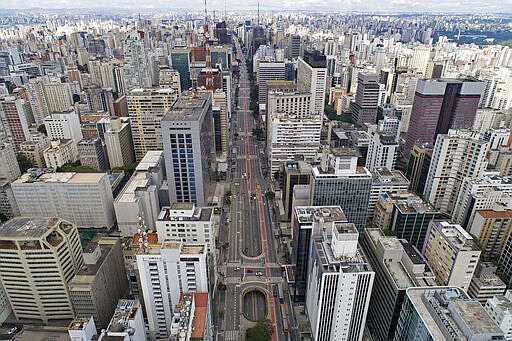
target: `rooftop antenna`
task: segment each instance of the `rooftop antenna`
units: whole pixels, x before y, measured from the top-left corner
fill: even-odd
[[[257,3],[257,24],[259,28],[260,25],[260,17],[259,4],[259,0]]]

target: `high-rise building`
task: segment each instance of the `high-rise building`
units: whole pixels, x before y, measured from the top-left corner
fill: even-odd
[[[393,237],[386,237],[380,229],[365,229],[362,241],[363,248],[376,275],[368,315],[367,324],[373,340],[383,341],[392,339],[395,333],[399,314],[407,288],[422,286],[436,286],[434,274],[418,250],[411,244],[404,240]]]
[[[432,144],[436,141],[437,135],[448,133],[448,129],[471,129],[474,121],[478,105],[483,89],[483,83],[469,80],[453,80],[449,79],[423,80],[419,79],[414,99],[405,147],[406,156],[408,157],[415,144],[421,145],[425,143]]]
[[[68,83],[51,83],[44,85],[47,103],[49,112],[52,113],[58,111],[65,111],[72,107],[73,103],[73,99],[70,84]]]
[[[414,145],[414,146],[410,154],[406,175],[410,181],[410,185],[409,189],[417,193],[423,193],[425,186],[430,166],[432,156],[433,146],[431,145]]]
[[[110,237],[103,237],[96,242],[91,242],[84,245],[83,254],[84,265],[76,274],[68,284],[69,292],[74,311],[76,317],[86,318],[93,317],[95,322],[96,327],[100,330],[106,328],[115,309],[120,298],[125,296],[128,292],[128,282],[123,258],[121,242],[118,238]]]
[[[439,134],[432,154],[432,159],[428,175],[424,193],[425,198],[433,204],[442,213],[451,215],[453,214],[459,192],[461,188],[463,178],[468,177],[478,177],[487,166],[486,157],[489,143],[481,139],[481,134],[464,130],[449,130],[447,134]]]
[[[0,179],[5,180],[9,182],[16,180],[21,174],[21,172],[17,160],[16,156],[16,152],[13,144],[9,142],[4,141],[0,141]]]
[[[27,85],[29,101],[30,105],[36,125],[40,125],[44,123],[44,118],[50,114],[49,107],[47,101],[43,79],[41,77],[37,77],[36,79],[31,79]]]
[[[125,166],[135,161],[134,147],[132,137],[132,132],[130,122],[130,120],[117,117],[112,117],[110,120],[110,128],[103,133],[110,168],[121,167]]]
[[[267,97],[267,81],[274,81],[285,80],[285,62],[272,62],[260,61],[259,66],[257,72],[258,94],[258,99],[259,103],[266,103]]]
[[[74,314],[71,299],[69,293],[68,284],[84,264],[78,231],[75,225],[68,221],[57,218],[45,218],[20,217],[14,218],[0,226],[0,278],[14,313],[18,320],[38,320],[46,324],[53,320],[59,320],[74,319]],[[13,267],[12,263],[21,265]]]
[[[140,161],[148,151],[157,150],[163,150],[162,139],[161,121],[167,111],[171,109],[179,94],[174,89],[136,89],[129,92],[127,97],[128,109],[129,114],[136,160]]]
[[[179,302],[181,294],[191,292],[209,292],[207,272],[207,249],[205,244],[184,244],[180,242],[165,241],[161,244],[151,245],[147,248],[141,247],[136,255],[137,263],[150,333],[154,333],[158,337],[168,337],[171,332],[172,317],[173,309]]]
[[[371,220],[373,217],[376,204],[380,196],[388,192],[402,191],[406,191],[409,185],[409,182],[401,172],[395,170],[391,171],[384,167],[382,168],[377,168],[373,171],[369,172],[372,174],[372,179],[370,197],[367,205],[368,207],[367,219]]]
[[[81,165],[90,167],[100,171],[104,171],[108,169],[108,162],[105,150],[105,146],[102,140],[98,137],[93,139],[83,139],[77,144],[78,154]]]
[[[180,73],[176,70],[168,67],[162,67],[161,65],[159,72],[159,87],[162,88],[167,88],[174,89],[178,94],[182,92],[180,77]]]
[[[80,119],[78,114],[75,110],[67,108],[69,110],[58,112],[54,112],[44,118],[44,122],[48,136],[50,139],[54,140],[71,139],[75,145],[83,139],[80,123]]]
[[[179,72],[180,76],[180,83],[182,91],[186,91],[190,89],[192,85],[191,81],[190,70],[190,48],[179,48],[172,48],[170,55],[170,62],[171,66]]]
[[[492,320],[478,301],[470,299],[463,289],[455,287],[436,287],[434,288],[408,288],[402,306],[395,334],[393,339],[397,341],[432,340],[504,340],[503,333],[493,320]]]
[[[226,95],[223,91],[217,90],[213,93],[212,113],[214,122],[215,152],[218,154],[222,154],[227,155],[228,151],[228,123],[227,100]]]
[[[385,167],[389,170],[394,170],[395,166],[398,149],[398,143],[395,139],[396,136],[377,131],[372,133],[370,143],[368,147],[368,152],[366,160],[366,166],[371,172],[377,168]]]
[[[176,202],[170,206],[164,206],[161,211],[155,223],[159,241],[169,240],[180,241],[184,243],[198,243],[207,245],[207,250],[210,254],[215,252],[214,217],[212,208],[203,208],[197,207],[192,203]],[[184,228],[185,233],[181,232]]]
[[[298,58],[297,67],[297,90],[304,92],[310,92],[312,96],[311,99],[311,108],[313,113],[323,116],[325,104],[325,97],[327,82],[327,76],[326,57],[317,51],[313,52],[304,52],[304,58],[300,57]]]
[[[322,115],[313,114],[303,117],[299,117],[293,113],[269,113],[267,127],[267,139],[268,157],[272,173],[278,171],[281,167],[283,163],[293,161],[298,157],[306,161],[313,161],[316,156],[321,145],[320,143],[322,124]]]
[[[441,214],[430,204],[414,194],[406,192],[387,192],[379,198],[374,216],[374,222],[387,221],[387,224],[375,225],[381,228],[388,229],[395,232],[398,238],[406,240],[420,250],[422,249],[428,229],[429,224],[433,219],[440,218]],[[382,210],[389,205],[390,207],[385,211]],[[383,219],[386,214],[387,218]]]
[[[496,295],[501,295],[506,291],[507,286],[496,273],[498,267],[491,262],[484,262],[480,261],[477,266],[469,287],[467,291],[470,297],[479,301],[483,305],[485,305],[486,301]]]
[[[206,206],[210,197],[213,193],[212,174],[214,168],[214,133],[212,115],[212,95],[208,92],[193,93],[183,92],[172,108],[168,111],[162,120],[162,132],[164,144],[164,152],[169,191],[169,202],[193,202],[200,207]]]
[[[136,167],[135,171],[129,180],[116,197],[114,204],[118,228],[122,236],[133,236],[139,230],[139,214],[143,218],[147,228],[152,231],[156,230],[156,226],[155,222],[159,215],[161,205],[168,203],[168,194],[167,189],[163,189],[165,169],[164,159],[162,151],[150,151],[146,155]]]
[[[353,223],[337,223],[332,225],[330,233],[325,233],[323,237],[314,237],[311,243],[311,253],[308,268],[309,272],[306,299],[306,310],[311,324],[312,338],[316,340],[359,340],[363,338],[375,274],[358,244],[359,233]]]
[[[477,210],[471,225],[467,227],[467,230],[479,240],[483,258],[490,259],[495,259],[502,253],[507,240],[512,232],[512,210],[508,209],[503,209],[501,210]]]
[[[11,96],[0,97],[0,120],[7,137],[11,139],[18,151],[21,144],[27,140],[30,140],[29,128],[30,124],[28,103],[24,99]]]
[[[134,30],[129,33],[124,42],[124,76],[127,91],[139,88],[152,87],[152,81],[149,69],[149,60],[144,45],[145,32]]]
[[[375,124],[377,121],[377,111],[379,104],[380,86],[377,74],[372,74],[359,72],[357,80],[357,91],[355,95],[355,101],[352,115],[353,120],[358,123],[370,123]]]
[[[281,174],[282,184],[282,198],[285,214],[284,221],[291,221],[292,214],[293,194],[294,187],[297,185],[310,185],[311,175],[312,169],[309,163],[302,161],[295,161],[293,162],[287,162],[282,165]]]
[[[479,177],[467,177],[463,179],[462,183],[452,216],[453,221],[467,228],[471,226],[475,215],[478,210],[499,209],[503,210],[505,208],[512,209],[512,179],[507,177],[502,177],[491,172]]]
[[[479,259],[481,252],[471,236],[459,225],[449,223],[445,221],[437,221],[435,220],[430,222],[429,228],[422,251],[422,253],[435,274],[437,283],[443,286],[456,286],[466,290],[468,289]]]
[[[108,174],[104,173],[55,173],[50,169],[31,169],[29,173],[25,173],[17,180],[12,183],[12,189],[22,216],[40,216],[44,217],[59,216],[71,221],[80,228],[104,228],[108,229],[114,225],[115,219],[113,204],[113,196]]]
[[[308,263],[310,258],[311,242],[314,235],[321,235],[323,230],[331,231],[334,224],[343,222],[347,224],[348,220],[339,206],[299,206],[294,208],[292,223],[291,227],[294,235],[292,261],[295,265],[295,283],[293,297],[295,302],[304,302],[306,297],[306,293],[308,274]]]
[[[512,340],[512,296],[510,291],[507,291],[505,295],[496,295],[488,300],[484,305],[484,309],[489,315],[493,321],[497,324],[504,334],[506,340]]]
[[[73,140],[69,139],[62,139],[58,140],[54,140],[50,141],[50,146],[43,151],[44,160],[47,167],[56,169],[62,166],[67,163],[73,163],[79,160],[78,153],[76,145]]]
[[[49,147],[50,143],[49,139],[44,136],[38,141],[26,141],[21,143],[18,154],[23,154],[30,162],[33,167],[38,168],[43,168],[47,166],[44,159],[44,151]]]
[[[366,168],[357,166],[358,153],[356,150],[348,148],[333,148],[330,155],[323,160],[321,168],[313,167],[312,172],[311,184],[312,188],[311,193],[311,202],[313,206],[324,206],[339,205],[349,221],[355,224],[359,231],[362,231],[366,224],[371,187],[372,175]]]

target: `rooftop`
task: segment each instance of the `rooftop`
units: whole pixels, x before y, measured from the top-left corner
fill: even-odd
[[[83,184],[92,183],[99,183],[106,175],[106,173],[85,173],[63,172],[50,172],[45,169],[31,169],[26,173],[12,183],[32,183],[36,182],[41,183],[85,183]]]
[[[489,339],[493,336],[502,336],[503,334],[496,324],[490,318],[478,301],[469,299],[466,293],[461,289],[454,287],[433,287],[431,288],[407,288],[407,295],[434,340],[446,340],[445,333],[450,334],[456,340],[463,340],[468,339],[469,335],[465,335],[463,332],[467,327],[472,334],[482,334]],[[461,320],[464,321],[464,327],[459,324]]]
[[[449,244],[453,248],[458,251],[480,251],[479,247],[476,244],[470,234],[463,229],[460,225],[456,224],[452,224],[445,221],[432,221],[431,224],[432,228],[438,231]]]
[[[31,217],[16,217],[0,225],[0,238],[17,239],[36,239],[41,238],[50,230],[54,229],[61,220],[56,217],[47,218]]]
[[[400,183],[409,184],[409,181],[400,171],[394,170],[391,171],[384,167],[375,168],[372,172],[372,184],[389,183],[394,183],[392,184]]]
[[[183,92],[174,104],[170,110],[168,110],[162,120],[162,122],[169,121],[199,121],[200,119],[208,109],[208,104],[211,103],[211,97],[210,93],[206,92],[190,93],[192,92]]]
[[[138,171],[148,171],[150,168],[158,166],[160,160],[163,156],[163,151],[148,151],[146,154],[136,167],[137,172]]]
[[[306,224],[316,222],[320,222],[324,223],[329,222],[346,222],[348,221],[343,211],[340,206],[299,206],[295,208],[295,214],[300,224]]]
[[[207,317],[208,303],[208,293],[194,293],[195,311],[192,330],[191,339],[200,339],[204,337],[206,317]]]
[[[119,333],[123,332],[127,332],[130,328],[129,321],[134,319],[138,312],[141,307],[138,301],[136,300],[120,299],[109,325],[107,328],[107,332]]]

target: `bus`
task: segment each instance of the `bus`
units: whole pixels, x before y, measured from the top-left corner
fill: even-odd
[[[280,303],[284,303],[284,297],[283,292],[282,285],[280,282],[278,285],[278,295],[279,301]]]
[[[283,324],[283,332],[287,333],[289,331],[288,314],[287,314],[285,305],[282,303],[281,302],[280,306],[282,318]]]

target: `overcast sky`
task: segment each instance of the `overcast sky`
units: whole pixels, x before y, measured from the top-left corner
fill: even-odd
[[[381,0],[260,0],[260,10],[295,10],[350,11],[370,11],[374,12],[383,11],[418,12],[428,11],[439,12],[487,13],[512,12],[512,0]],[[0,0],[0,8],[8,9],[45,8],[103,8],[107,7],[118,8],[167,8],[171,9],[176,8],[203,9],[204,0],[152,0],[148,1],[138,0],[10,0]],[[236,1],[230,0],[208,0],[208,9],[224,10],[224,5],[228,10],[256,10],[257,0]]]

